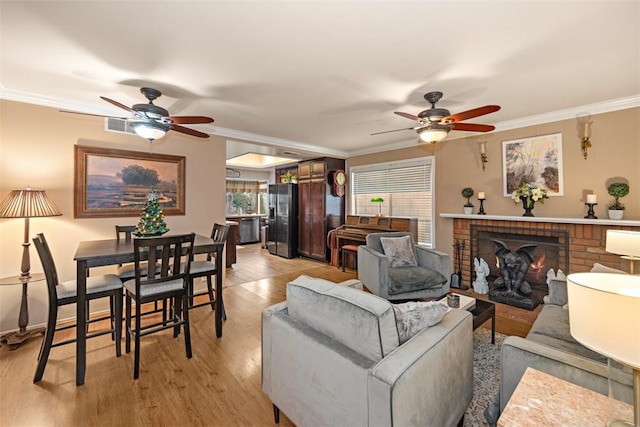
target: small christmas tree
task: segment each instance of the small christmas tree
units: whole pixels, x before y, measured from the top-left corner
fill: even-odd
[[[136,229],[132,234],[139,237],[144,237],[159,236],[169,231],[168,227],[164,221],[164,218],[160,204],[158,201],[158,195],[156,191],[152,189],[148,195],[148,199],[145,205]]]

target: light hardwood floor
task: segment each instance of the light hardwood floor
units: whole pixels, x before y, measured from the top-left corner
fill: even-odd
[[[270,255],[257,244],[238,248],[238,263],[227,271],[224,298],[228,319],[224,324],[222,338],[215,339],[213,312],[205,306],[191,311],[193,359],[185,358],[183,335],[173,340],[170,330],[142,338],[140,379],[133,381],[133,352],[116,359],[113,343],[107,335],[88,341],[87,369],[85,385],[75,387],[75,346],[69,345],[53,349],[42,381],[34,386],[32,381],[41,340],[33,339],[12,352],[5,346],[0,349],[0,426],[125,426],[171,426],[194,425],[219,426],[257,426],[274,425],[271,401],[261,392],[261,313],[264,308],[284,300],[286,283],[302,274],[338,282],[358,276],[353,270],[342,271],[319,262],[303,259],[290,260]],[[514,321],[512,311],[498,309],[497,331],[509,334],[524,335],[530,326],[530,319]],[[280,424],[285,427],[293,424],[282,414]],[[524,313],[528,318],[534,314]]]

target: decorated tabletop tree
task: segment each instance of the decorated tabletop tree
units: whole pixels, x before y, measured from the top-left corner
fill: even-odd
[[[169,231],[169,230],[164,220],[162,209],[158,200],[158,195],[156,191],[152,189],[148,195],[148,199],[135,230],[132,234],[139,237],[146,237],[159,236]]]

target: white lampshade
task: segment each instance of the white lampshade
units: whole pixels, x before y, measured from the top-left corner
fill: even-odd
[[[164,137],[166,133],[169,129],[169,126],[164,124],[153,121],[142,121],[138,122],[132,122],[131,124],[136,134],[142,137],[151,141]]]
[[[567,276],[568,305],[569,309],[570,333],[578,341],[589,348],[636,369],[640,369],[640,276],[621,274],[597,273],[577,273]]]
[[[434,124],[417,130],[418,133],[421,140],[425,142],[434,143],[443,140],[448,134],[451,127]]]
[[[605,250],[608,252],[620,255],[624,255],[632,257],[640,257],[640,232],[629,231],[625,230],[607,230],[606,239],[606,246]]]

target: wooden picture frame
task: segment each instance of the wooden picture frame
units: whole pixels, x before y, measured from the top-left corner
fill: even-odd
[[[149,192],[153,189],[158,193],[164,215],[185,215],[185,171],[186,157],[93,147],[75,145],[74,218],[127,217],[136,217],[140,215]]]
[[[504,197],[511,197],[511,193],[523,182],[529,182],[540,188],[545,189],[550,197],[563,195],[562,139],[562,133],[550,134],[502,142],[503,176],[503,185]]]

